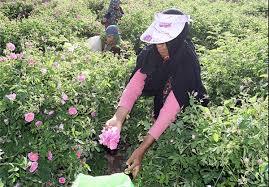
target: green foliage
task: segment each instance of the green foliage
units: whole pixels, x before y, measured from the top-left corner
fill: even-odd
[[[127,72],[126,72],[133,63],[133,57],[131,61],[121,60],[109,54],[92,54],[83,44],[77,45],[66,44],[63,52],[59,53],[52,49],[48,49],[44,55],[36,50],[27,50],[25,59],[5,62],[0,64],[1,80],[1,84],[0,97],[2,98],[0,108],[1,113],[0,118],[1,123],[0,130],[0,143],[3,154],[1,154],[0,177],[4,179],[4,184],[11,184],[18,181],[26,185],[37,183],[45,183],[50,181],[56,184],[59,177],[65,176],[69,184],[73,180],[75,175],[81,172],[87,172],[90,167],[85,163],[86,159],[92,158],[98,150],[96,139],[96,132],[100,132],[102,126],[113,112],[118,98],[125,83]],[[26,169],[27,161],[27,153],[32,152],[38,152],[40,156],[39,167],[36,174],[32,174]],[[29,124],[24,121],[24,114],[28,112],[35,112],[35,120]],[[70,106],[75,106],[79,113],[73,117],[67,114]],[[18,94],[15,101],[9,100],[4,96],[12,92]],[[66,93],[69,99],[65,105],[61,104],[61,97],[62,93]],[[86,77],[86,81],[80,84],[77,78],[82,72]],[[49,161],[46,156],[49,150],[53,153],[53,160]],[[41,120],[44,123],[39,128],[34,125],[37,120]],[[76,158],[76,151],[80,151],[82,155],[81,159]],[[91,112],[96,112],[97,117],[92,117]],[[34,65],[29,64],[31,59],[34,60]],[[47,114],[50,110],[55,112],[51,115]],[[60,128],[61,124],[63,124],[63,129]]]
[[[188,107],[177,123],[172,125],[167,132],[157,143],[149,153],[144,161],[144,167],[141,175],[144,180],[140,182],[140,186],[204,186],[208,185],[217,186],[236,186],[240,185],[261,186],[268,186],[268,159],[266,150],[268,149],[268,99],[257,99],[257,97],[250,98],[246,97],[243,102],[241,107],[237,107],[234,99],[228,100],[221,106],[207,108],[195,105]]]
[[[33,10],[34,8],[34,4],[29,2],[18,1],[14,1],[12,2],[4,3],[3,6],[0,6],[1,12],[3,12],[4,15],[10,19],[19,19],[28,18]]]
[[[82,2],[78,2],[74,5],[72,2],[60,3],[62,4],[50,2],[52,4],[44,4],[36,5],[36,7],[29,18],[20,20],[22,21],[10,20],[5,20],[0,26],[0,54],[2,53],[6,43],[11,42],[17,45],[17,52],[21,51],[23,45],[25,40],[30,40],[36,43],[38,48],[42,49],[44,51],[47,46],[55,47],[59,50],[62,49],[63,44],[68,41],[71,41],[78,37],[81,38],[94,36],[102,31],[102,27],[100,23],[96,21],[96,16],[86,7],[86,3]]]
[[[84,43],[86,38],[103,33],[104,29],[100,22],[110,1],[86,0],[52,0],[47,3],[27,0],[23,1],[5,1],[0,4],[0,58],[7,55],[6,44],[12,41],[16,46],[15,53],[23,52],[24,58],[0,63],[0,186],[13,186],[17,183],[27,186],[40,186],[52,181],[53,186],[59,186],[58,178],[63,176],[67,179],[66,185],[70,185],[76,175],[81,172],[87,174],[101,175],[105,173],[104,151],[98,144],[98,136],[103,125],[114,113],[118,100],[134,66],[136,58],[133,47],[137,53],[144,44],[138,39],[154,18],[154,13],[174,6],[192,16],[191,33],[202,68],[202,77],[211,101],[210,107],[205,108],[193,103],[183,112],[176,121],[148,152],[143,162],[143,168],[135,185],[144,187],[181,186],[204,186],[208,185],[221,187],[232,186],[268,186],[268,159],[267,155],[268,143],[268,76],[267,72],[268,64],[268,2],[264,0],[240,0],[236,1],[212,0],[187,1],[183,0],[150,1],[134,0],[123,1],[122,6],[125,14],[119,24],[123,39],[122,46],[124,52],[122,56],[114,56],[108,53],[103,54],[90,52]],[[137,102],[122,130],[121,141],[130,146],[127,151],[129,155],[140,142],[151,126],[152,99],[144,98]],[[34,173],[29,173],[27,153],[39,152],[39,169]],[[29,124],[24,121],[24,114],[28,112],[35,112],[35,120]],[[77,115],[69,116],[68,109],[74,105],[78,111]],[[13,102],[5,96],[16,92],[17,96]],[[77,77],[82,74],[86,76],[86,80],[80,84]],[[69,98],[64,105],[61,98],[64,92]],[[35,123],[38,119],[44,122],[40,127],[36,127]],[[48,151],[52,152],[53,160],[49,161],[47,157]],[[81,151],[81,157],[77,158],[76,152]],[[91,112],[96,112],[97,116],[93,117]],[[47,113],[54,110],[52,116]]]
[[[219,103],[224,99],[228,99],[234,96],[240,97],[241,94],[246,92],[252,95],[259,94],[259,96],[267,96],[267,76],[268,58],[267,56],[268,52],[267,43],[267,39],[260,35],[252,35],[247,37],[241,41],[236,37],[226,32],[223,37],[218,39],[217,43],[220,47],[210,50],[206,50],[202,52],[201,59],[203,66],[203,76],[207,86],[209,87],[209,95],[214,102]]]

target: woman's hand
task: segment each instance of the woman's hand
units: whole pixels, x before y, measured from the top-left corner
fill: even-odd
[[[121,131],[122,126],[122,122],[119,120],[114,116],[114,117],[107,121],[105,125],[105,129],[112,128],[112,127],[116,127]]]
[[[138,148],[133,152],[131,156],[126,163],[128,166],[127,170],[131,172],[132,172],[133,177],[136,178],[141,168],[142,162],[144,155],[151,145],[154,143],[155,139],[149,134],[144,138],[144,140]]]
[[[107,129],[113,127],[117,127],[120,131],[125,120],[127,115],[128,115],[129,111],[123,107],[118,107],[118,108],[115,114],[111,119],[107,121],[104,127]]]
[[[142,162],[145,152],[143,149],[138,148],[132,153],[131,157],[128,160],[126,164],[128,165],[128,169],[126,170],[131,171],[131,172],[134,178],[136,178],[141,168]]]

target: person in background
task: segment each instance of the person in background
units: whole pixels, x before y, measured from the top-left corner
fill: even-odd
[[[97,51],[101,52],[101,51],[105,52],[109,51],[113,53],[113,54],[117,54],[120,55],[121,51],[121,39],[119,30],[117,26],[115,25],[111,25],[107,27],[105,31],[105,36],[95,36],[88,39],[87,42],[88,45],[91,50],[97,52]]]
[[[144,48],[137,58],[136,66],[131,76],[130,80],[122,94],[116,112],[112,118],[106,122],[105,129],[116,127],[120,130],[127,116],[131,111],[135,102],[141,95],[154,97],[154,120],[153,125],[138,148],[131,155],[127,162],[128,170],[136,177],[140,169],[144,155],[154,142],[158,140],[168,127],[173,122],[177,119],[177,115],[189,104],[189,94],[193,94],[205,107],[208,102],[205,88],[201,80],[200,70],[200,66],[193,42],[187,38],[189,31],[189,22],[191,21],[189,16],[176,9],[170,9],[155,15],[155,20],[140,38],[144,42],[150,44]]]
[[[108,10],[104,17],[102,21],[102,24],[105,25],[105,29],[106,28],[110,25],[117,25],[119,20],[121,19],[124,14],[124,13],[120,5],[120,0],[111,0],[110,3]]]

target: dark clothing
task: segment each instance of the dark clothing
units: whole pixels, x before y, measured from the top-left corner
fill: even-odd
[[[147,75],[142,95],[147,96],[155,96],[154,103],[154,115],[156,119],[164,103],[164,94],[168,92],[165,90],[168,80],[170,80],[171,89],[174,93],[177,100],[180,106],[184,108],[189,105],[189,94],[196,92],[196,99],[200,100],[203,105],[207,105],[208,101],[205,97],[206,91],[201,80],[201,71],[199,62],[195,50],[194,46],[190,39],[187,39],[188,25],[186,24],[184,29],[178,37],[171,41],[166,43],[168,48],[170,58],[168,61],[164,62],[157,49],[156,45],[151,45],[147,46],[142,50],[137,59],[137,63],[135,68],[131,77],[132,77],[137,70],[141,68],[141,72]]]

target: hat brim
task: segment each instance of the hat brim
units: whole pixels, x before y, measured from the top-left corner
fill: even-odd
[[[160,14],[156,14],[155,19],[145,32],[141,35],[140,40],[147,43],[152,44],[159,44],[168,42],[174,39],[182,32],[184,28],[186,23],[190,21],[190,20],[189,16],[185,15],[171,15],[159,13]]]

